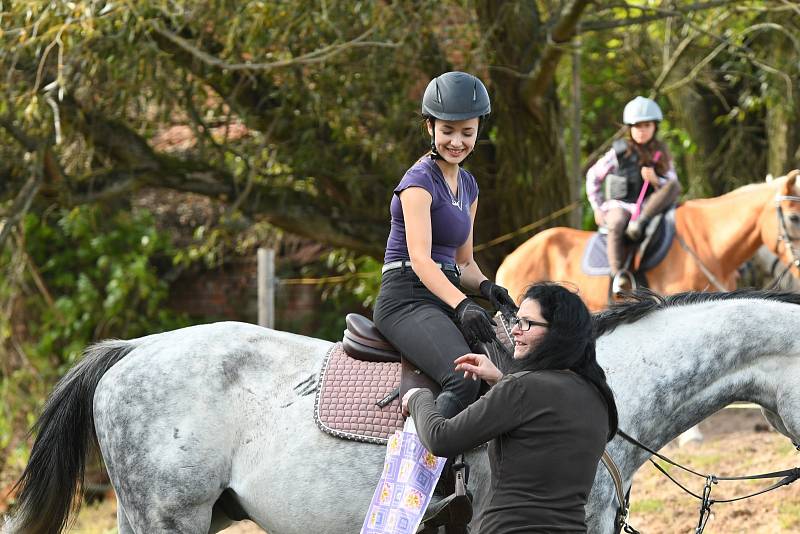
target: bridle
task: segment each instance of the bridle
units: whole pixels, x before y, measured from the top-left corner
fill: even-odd
[[[695,529],[695,534],[702,534],[711,513],[711,506],[715,503],[721,503],[739,501],[765,493],[786,485],[790,484],[800,478],[800,467],[774,472],[743,476],[722,477],[712,474],[704,474],[691,469],[678,463],[650,448],[623,431],[618,429],[617,435],[637,447],[662,460],[691,474],[705,479],[705,484],[701,495],[696,494],[677,481],[662,467],[651,458],[648,459],[656,468],[686,493],[701,501],[698,524]],[[615,534],[623,531],[628,534],[641,534],[628,523],[630,503],[630,486],[625,493],[622,486],[622,479],[616,466],[606,450],[602,459],[614,481],[618,506],[615,521]],[[750,494],[728,499],[711,499],[712,487],[722,481],[755,480],[781,478],[777,482],[765,488]],[[800,446],[793,442],[796,449],[800,450]]]
[[[796,237],[791,236],[786,225],[781,204],[783,201],[800,202],[800,196],[786,195],[778,195],[775,197],[776,211],[779,230],[775,247],[776,253],[780,255],[780,244],[783,243],[785,248],[788,250],[791,261],[781,273],[774,284],[775,288],[779,284],[793,266],[800,271],[800,255],[794,245],[794,241],[800,241],[800,236]]]

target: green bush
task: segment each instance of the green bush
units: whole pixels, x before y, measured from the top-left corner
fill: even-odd
[[[25,448],[25,440],[20,438],[32,423],[45,396],[59,377],[80,358],[84,348],[92,342],[106,338],[131,338],[184,326],[187,322],[185,318],[164,307],[169,287],[162,274],[171,267],[175,251],[166,235],[157,230],[152,216],[146,211],[116,210],[107,206],[86,206],[45,211],[40,215],[29,213],[22,222],[15,249],[7,247],[0,258],[8,273],[15,273],[0,280],[0,302],[5,313],[0,316],[0,357],[5,364],[0,369],[0,392],[3,408],[0,414],[0,471],[4,463],[17,464],[23,460],[18,453]]]

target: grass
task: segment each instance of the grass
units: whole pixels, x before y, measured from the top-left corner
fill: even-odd
[[[631,513],[658,513],[662,511],[665,504],[663,500],[659,499],[641,499],[632,503],[631,508]]]
[[[781,528],[788,531],[796,531],[800,525],[800,504],[796,504],[785,502],[780,505],[778,509],[778,517]]]

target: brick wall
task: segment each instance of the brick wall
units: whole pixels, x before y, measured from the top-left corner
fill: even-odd
[[[257,258],[255,254],[250,257],[242,257],[231,260],[221,267],[200,272],[185,274],[172,284],[168,304],[171,308],[187,314],[193,320],[200,322],[231,320],[256,323],[258,318]],[[316,286],[302,285],[280,286],[276,287],[276,297],[275,308],[276,312],[275,329],[307,335],[312,335],[319,327],[319,318],[317,312],[321,305],[321,292]],[[282,266],[285,271],[287,266]]]

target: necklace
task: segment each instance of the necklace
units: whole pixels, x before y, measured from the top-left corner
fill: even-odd
[[[457,195],[454,195],[446,179],[443,178],[444,184],[449,194],[452,206],[458,206],[460,211],[462,208],[462,192],[463,188],[460,174],[459,172],[457,191]]]
[[[459,168],[457,183],[457,195],[454,195],[444,174],[439,167],[438,172],[434,173],[436,177],[437,175],[441,180],[450,197],[451,205],[458,206],[459,210],[462,210],[462,196],[463,186],[461,174]],[[437,167],[436,163],[433,163],[433,166]]]

